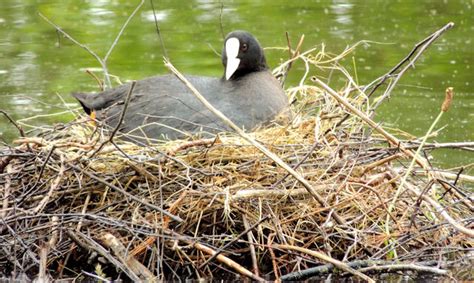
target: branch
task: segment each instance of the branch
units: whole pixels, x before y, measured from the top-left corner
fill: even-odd
[[[324,254],[319,252],[304,248],[296,246],[288,245],[275,244],[271,246],[281,250],[290,250],[299,252],[304,253],[317,258],[326,262],[328,262],[340,269],[350,273],[367,281],[367,282],[371,282],[375,283],[375,281],[366,275],[354,269],[348,265],[342,262]],[[283,280],[283,275],[281,279]]]
[[[438,142],[432,143],[425,143],[423,147],[423,149],[439,149],[443,148],[458,149],[470,151],[474,151],[474,142],[470,141],[466,142],[460,142],[440,143],[436,143]],[[406,148],[412,149],[416,149],[420,145],[420,141],[410,141],[406,143],[411,143],[415,145],[407,145]]]
[[[362,272],[371,271],[378,271],[383,272],[383,273],[396,271],[401,270],[412,270],[420,272],[427,272],[439,275],[446,275],[448,274],[448,270],[441,269],[433,267],[426,266],[413,264],[389,264],[387,265],[372,266],[368,267],[359,269],[357,270]]]
[[[68,39],[75,44],[84,49],[90,54],[99,62],[102,67],[108,86],[111,87],[111,84],[105,61],[100,58],[97,54],[84,44],[81,43],[75,39],[70,35],[67,33],[60,27],[54,23],[41,13],[39,11],[38,15],[49,24],[55,28],[57,32],[61,33],[62,34]]]
[[[447,270],[440,269],[428,266],[425,264],[430,264],[430,262],[421,262],[417,264],[412,264],[394,263],[390,261],[376,260],[355,260],[346,264],[350,267],[356,269],[361,272],[371,271],[375,271],[388,272],[399,270],[412,270],[424,272],[428,272],[436,274],[443,275],[447,274]],[[281,278],[282,281],[296,281],[305,280],[311,277],[315,276],[319,276],[330,273],[336,267],[332,264],[326,264],[319,266],[310,268],[303,270],[290,273],[284,275]]]
[[[389,78],[395,75],[396,71],[404,65],[406,65],[396,75],[394,80],[390,83],[388,87],[383,94],[377,101],[370,111],[370,116],[372,116],[377,108],[384,100],[390,96],[391,92],[397,84],[399,80],[408,69],[408,68],[412,67],[417,60],[428,47],[446,31],[453,27],[454,23],[450,22],[437,31],[432,34],[420,42],[416,44],[412,51],[400,62],[386,74],[374,81],[379,81],[367,95],[370,97],[377,89],[381,85]],[[411,57],[414,55],[413,59]],[[408,62],[408,64],[404,64]]]
[[[103,241],[104,245],[111,249],[114,254],[118,260],[132,272],[145,282],[153,282],[155,278],[152,272],[145,266],[141,263],[132,255],[128,251],[124,244],[118,239],[110,233],[106,233],[101,236],[101,240]]]
[[[15,121],[16,120],[14,120],[10,117],[8,113],[2,110],[0,110],[0,114],[1,112],[10,122],[11,123],[17,128],[21,137],[25,137],[25,134],[23,130]]]
[[[107,62],[108,59],[123,33],[125,29],[131,20],[135,15],[144,3],[144,0],[141,0],[141,1],[130,15],[122,26],[114,41],[106,54],[104,58],[104,62]]]
[[[125,29],[131,20],[136,14],[143,5],[145,0],[141,0],[141,1],[122,26],[114,41],[103,59],[102,59],[93,51],[84,44],[81,43],[75,39],[67,33],[60,27],[54,23],[41,13],[38,13],[39,16],[56,29],[56,31],[64,35],[68,39],[75,44],[86,50],[90,54],[100,63],[104,72],[104,76],[108,87],[111,89],[112,85],[108,71],[107,65],[107,61],[113,50],[117,44]]]
[[[44,208],[51,198],[53,194],[59,187],[65,171],[64,160],[64,156],[60,154],[61,163],[60,167],[59,172],[56,178],[52,183],[50,189],[46,195],[44,197],[32,211],[33,214],[36,215],[40,213]]]
[[[371,118],[374,114],[376,109],[384,99],[388,97],[393,89],[400,78],[410,66],[412,66],[432,42],[442,35],[446,31],[454,26],[454,23],[450,22],[439,30],[434,33],[418,43],[415,46],[408,55],[387,73],[384,75],[378,78],[369,84],[361,91],[364,93],[371,87],[372,87],[371,91],[366,95],[369,97],[388,79],[392,77],[406,62],[410,62],[405,68],[398,73],[396,78],[387,89],[382,97],[372,109],[370,115]],[[337,127],[344,123],[348,118],[350,114],[346,114],[336,125]],[[411,58],[416,52],[415,58]],[[416,53],[419,48],[421,50],[417,53]],[[375,86],[371,86],[375,84]]]

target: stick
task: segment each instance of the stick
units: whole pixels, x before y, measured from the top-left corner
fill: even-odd
[[[7,165],[6,170],[6,174],[4,178],[5,183],[2,190],[1,189],[2,193],[1,197],[3,198],[2,209],[0,213],[0,218],[3,219],[7,216],[7,212],[9,205],[9,201],[11,190],[14,191],[11,186],[12,176],[11,176],[14,171],[12,165]],[[0,229],[0,233],[1,233],[3,229],[4,228]],[[0,173],[4,173],[2,172],[0,172]]]
[[[113,50],[117,44],[125,29],[131,20],[142,6],[144,4],[144,0],[141,1],[130,15],[122,26],[114,41],[103,59],[102,59],[94,52],[84,44],[80,43],[67,33],[60,27],[54,23],[41,13],[38,13],[38,15],[55,28],[57,32],[62,34],[71,41],[75,44],[86,50],[90,54],[100,63],[104,72],[104,76],[108,86],[111,89],[112,85],[108,71],[107,65],[107,61]]]
[[[274,251],[272,247],[273,240],[276,234],[277,233],[270,233],[267,238],[267,244],[270,255],[271,256],[273,271],[275,279],[275,283],[276,281],[277,283],[282,281],[280,276],[279,267],[277,263],[276,256]]]
[[[272,247],[282,250],[290,250],[299,252],[304,253],[322,260],[330,263],[340,269],[350,273],[367,281],[368,282],[375,283],[375,281],[366,275],[352,268],[346,264],[322,253],[304,248],[296,246],[288,245],[277,244],[273,244]]]
[[[441,269],[433,267],[416,265],[417,264],[387,264],[389,265],[384,265],[372,266],[364,268],[359,269],[357,270],[361,272],[372,271],[391,272],[401,270],[412,270],[420,272],[427,272],[440,275],[446,275],[448,274],[448,270]]]
[[[93,79],[95,79],[99,87],[100,91],[104,91],[105,90],[104,87],[103,81],[100,80],[94,73],[89,70],[86,70],[86,73],[90,75]]]
[[[372,107],[371,111],[370,116],[373,116],[377,107],[388,97],[389,97],[391,92],[394,88],[401,77],[410,67],[414,66],[414,64],[417,60],[428,47],[438,38],[446,31],[453,27],[454,23],[450,22],[417,44],[415,46],[411,52],[399,63],[391,70],[385,75],[378,79],[376,79],[381,81],[376,85],[374,87],[368,95],[370,97],[380,85],[384,83],[388,78],[393,76],[398,69],[406,63],[409,62],[404,68],[397,73],[394,80],[390,84],[384,93],[379,99]],[[415,54],[414,58],[412,60],[411,57]]]
[[[48,245],[47,243],[41,243],[40,248],[39,254],[40,262],[38,274],[34,281],[37,282],[50,282],[49,277],[46,271],[47,265],[47,258],[49,250]]]
[[[388,208],[388,213],[387,218],[385,224],[385,231],[388,236],[390,233],[390,214],[394,208],[399,196],[402,191],[405,184],[414,167],[416,161],[416,157],[420,155],[422,149],[427,139],[442,116],[448,109],[451,103],[453,94],[453,88],[451,87],[446,90],[446,101],[449,97],[449,104],[446,108],[444,102],[442,108],[437,118],[433,122],[427,132],[424,136],[413,157],[400,183],[390,204]]]
[[[289,54],[289,62],[285,67],[282,74],[281,73],[275,76],[280,77],[281,75],[281,79],[280,83],[283,88],[289,72],[293,64],[293,59],[297,58],[300,54],[300,50],[305,37],[304,34],[302,34],[294,52],[293,52],[291,47],[291,43],[288,32],[285,33],[286,36]]]
[[[235,194],[231,195],[231,200],[234,201],[248,199],[259,198],[263,198],[284,197],[298,196],[301,195],[308,194],[308,191],[304,188],[299,189],[286,190],[274,189],[250,189],[238,190]],[[327,184],[315,186],[315,189],[322,189],[327,188]]]
[[[99,62],[102,67],[108,86],[111,87],[111,83],[109,75],[107,71],[106,63],[93,51],[88,47],[84,44],[81,43],[75,39],[67,33],[60,27],[51,21],[45,16],[41,13],[39,11],[38,15],[49,24],[55,28],[57,32],[61,33],[62,34],[68,39],[72,42],[85,50],[91,55]]]
[[[0,114],[1,112],[17,129],[18,130],[21,137],[25,137],[25,134],[22,128],[10,117],[8,113],[2,110],[0,110]]]
[[[405,186],[416,195],[421,197],[424,201],[431,205],[436,211],[438,213],[450,224],[457,230],[460,232],[465,234],[471,237],[474,237],[474,230],[468,228],[464,226],[458,222],[448,214],[444,207],[443,207],[436,201],[425,194],[421,192],[413,185],[406,181]]]
[[[437,174],[444,177],[444,178],[456,180],[457,179],[466,182],[474,183],[474,176],[472,176],[464,174],[456,174],[448,172],[446,172],[436,171],[436,175]],[[423,173],[415,171],[412,173],[420,175],[423,174],[425,173],[423,171]],[[471,209],[472,211],[472,206]]]
[[[426,266],[427,263],[430,264],[430,262],[421,262],[417,264],[412,264],[394,263],[390,261],[376,260],[355,260],[347,263],[347,265],[361,272],[370,271],[377,271],[388,272],[398,270],[413,270],[433,273],[436,274],[443,275],[448,274],[446,270]],[[281,281],[296,281],[305,280],[311,277],[316,276],[320,276],[331,272],[335,267],[332,263],[323,265],[295,272],[289,273],[281,277]]]
[[[225,264],[241,274],[259,282],[263,282],[266,281],[262,278],[254,274],[247,269],[231,259],[221,254],[217,254],[217,260]],[[214,250],[208,247],[196,242],[194,242],[183,237],[179,235],[178,237],[183,241],[197,249],[203,252],[212,256],[217,253]]]
[[[118,131],[124,119],[132,94],[136,84],[136,81],[132,81],[131,85],[126,97],[124,105],[117,124],[110,135],[108,140],[102,143],[101,144],[89,157],[89,159],[90,159],[104,147],[108,142],[113,143],[113,139],[115,135]]]
[[[312,196],[321,206],[325,207],[329,206],[325,201],[315,190],[307,180],[293,169],[275,154],[259,143],[251,137],[230,120],[221,112],[212,106],[199,92],[171,63],[170,61],[165,58],[165,64],[191,91],[208,109],[218,117],[227,125],[235,131],[242,137],[268,157],[288,172],[299,182],[305,187]],[[331,215],[338,224],[343,225],[346,223],[335,211]]]
[[[250,227],[244,231],[240,233],[240,234],[230,241],[225,245],[220,248],[209,258],[202,264],[197,268],[201,269],[202,268],[221,253],[228,247],[232,244],[236,242],[238,240],[243,236],[252,230],[257,226],[268,219],[269,217],[270,216],[266,216],[260,220]]]
[[[451,148],[465,150],[474,152],[474,142],[456,142],[444,143],[440,143],[434,142],[436,143],[425,143],[423,147],[423,149],[432,149]],[[406,147],[410,149],[416,148],[419,146],[420,142],[414,141],[410,141],[410,143],[414,143],[414,145],[407,145]]]
[[[135,274],[142,280],[146,282],[153,282],[155,277],[151,271],[136,259],[133,255],[129,254],[126,248],[121,241],[111,234],[106,232],[102,237],[104,244],[112,250],[114,254],[122,263],[124,265]]]
[[[89,252],[94,251],[96,252],[108,260],[112,265],[121,270],[134,282],[141,282],[140,278],[131,270],[125,265],[111,255],[110,252],[103,247],[88,236],[78,231],[66,230],[66,234],[68,235],[70,239],[83,248]]]
[[[49,201],[53,194],[59,187],[65,171],[64,160],[64,156],[62,155],[60,156],[61,160],[61,164],[58,175],[51,185],[50,189],[48,192],[35,208],[32,210],[32,214],[37,214],[41,212]]]
[[[250,257],[251,255],[253,269],[254,275],[255,273],[258,277],[260,273],[259,271],[258,262],[256,255],[255,247],[254,244],[252,231],[252,227],[250,227],[246,216],[242,214],[242,220],[245,228],[247,232],[247,239],[249,243]]]
[[[152,9],[154,17],[155,26],[157,34],[159,38],[160,42],[163,52],[165,58],[169,58],[168,55],[167,50],[164,43],[159,26],[156,14],[155,9],[153,2],[153,0],[150,0],[150,2]]]
[[[114,48],[117,44],[125,29],[131,20],[135,15],[144,3],[144,0],[141,0],[141,1],[127,19],[122,26],[114,41],[110,47],[103,60],[104,62],[108,62],[107,61],[112,52]]]
[[[156,241],[158,237],[156,236],[149,236],[149,237],[135,247],[129,254],[133,256],[140,255]],[[173,202],[169,208],[169,212],[171,213],[175,213],[175,211],[179,205],[180,205],[187,195],[187,191],[183,191],[177,200]],[[163,223],[162,225],[163,229],[168,229],[169,223],[169,217],[164,217],[163,219]]]
[[[393,89],[400,78],[406,71],[410,67],[416,62],[421,55],[433,41],[440,37],[443,33],[454,26],[454,23],[451,22],[446,25],[437,31],[415,45],[415,46],[407,56],[389,71],[389,72],[373,81],[373,82],[367,85],[362,91],[364,94],[373,84],[377,83],[366,96],[369,97],[388,79],[392,77],[405,63],[410,62],[405,68],[396,75],[396,79],[390,85],[384,93],[383,98],[380,99],[372,109],[369,116],[371,117],[375,114],[375,109],[388,97]],[[347,113],[336,125],[336,128],[346,121],[349,116]],[[415,52],[421,47],[420,51],[417,53]],[[416,53],[415,57],[412,60],[412,56]]]
[[[40,251],[39,255],[40,259],[40,264],[38,277],[33,282],[51,282],[51,276],[46,272],[48,264],[48,255],[51,250],[55,249],[58,238],[58,232],[57,228],[59,219],[58,216],[53,216],[51,222],[52,229],[50,241],[46,242],[42,242],[40,246]]]
[[[46,157],[45,160],[42,165],[39,173],[34,184],[24,195],[20,200],[21,203],[24,199],[25,198],[30,195],[31,192],[34,191],[41,180],[43,176],[44,170],[52,155],[55,149],[56,148],[54,144],[53,144]]]

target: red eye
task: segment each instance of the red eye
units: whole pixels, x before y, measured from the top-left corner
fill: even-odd
[[[243,43],[241,49],[244,53],[245,52],[248,50],[248,45],[245,43]]]

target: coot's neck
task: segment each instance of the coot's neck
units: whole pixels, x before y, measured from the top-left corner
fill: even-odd
[[[243,78],[247,75],[251,75],[250,74],[262,71],[267,71],[268,69],[268,67],[264,68],[259,68],[254,70],[250,72],[247,70],[238,70],[234,73],[230,79],[231,80],[239,80]]]

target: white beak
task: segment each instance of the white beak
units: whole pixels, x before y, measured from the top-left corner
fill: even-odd
[[[232,76],[239,66],[240,62],[240,58],[237,58],[239,52],[240,46],[240,42],[237,38],[233,37],[227,40],[225,44],[225,50],[227,57],[226,69],[225,72],[226,80],[229,80],[231,76]]]

